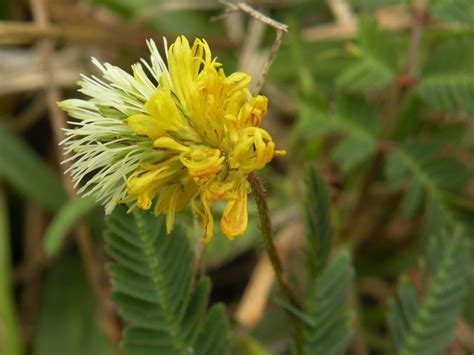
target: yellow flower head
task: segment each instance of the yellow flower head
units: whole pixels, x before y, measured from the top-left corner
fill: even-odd
[[[151,65],[141,60],[151,77],[146,74],[142,64],[133,65],[133,76],[108,64],[103,65],[94,60],[110,84],[96,78],[83,77],[81,92],[91,96],[90,100],[67,100],[59,104],[72,116],[79,119],[78,128],[68,130],[68,137],[65,142],[67,150],[75,153],[75,161],[71,168],[76,184],[91,172],[96,174],[81,188],[106,203],[106,211],[110,212],[116,203],[134,201],[139,208],[150,209],[156,197],[155,214],[165,213],[168,233],[172,230],[175,213],[191,203],[196,214],[202,219],[205,230],[204,242],[212,239],[214,224],[211,209],[213,201],[224,200],[227,204],[220,222],[223,233],[230,239],[243,234],[247,227],[247,196],[249,192],[247,177],[250,172],[262,168],[276,156],[285,152],[276,150],[271,136],[259,126],[267,111],[267,98],[261,95],[253,96],[248,88],[252,77],[240,71],[226,76],[221,66],[211,54],[208,44],[203,40],[196,39],[191,47],[186,37],[180,36],[167,50],[167,67],[163,62],[153,42],[148,42],[151,52]]]

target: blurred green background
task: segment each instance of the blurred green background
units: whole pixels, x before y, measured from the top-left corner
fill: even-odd
[[[265,180],[275,231],[285,253],[285,266],[292,282],[298,285],[302,278],[302,205],[306,166],[316,166],[331,190],[335,248],[346,247],[352,252],[357,278],[351,298],[357,313],[353,326],[355,335],[347,352],[354,354],[387,354],[394,351],[385,318],[387,298],[393,296],[399,275],[404,272],[422,290],[418,260],[424,253],[429,236],[440,231],[462,229],[471,240],[474,232],[474,182],[472,178],[474,149],[474,2],[470,0],[261,0],[248,3],[271,17],[290,26],[261,90],[269,99],[269,112],[263,124],[279,148],[288,150],[288,157],[277,159],[261,173]],[[152,37],[161,49],[163,36],[171,43],[177,35],[205,38],[227,73],[239,70],[251,73],[256,81],[267,59],[275,37],[275,30],[243,13],[222,14],[226,4],[210,0],[30,0],[0,0],[0,355],[116,354],[123,324],[108,296],[109,284],[104,266],[108,260],[103,241],[103,210],[90,199],[75,199],[69,176],[62,173],[62,151],[57,145],[66,122],[54,103],[62,99],[79,96],[75,86],[80,74],[98,74],[90,62],[91,56],[127,69],[140,58],[148,58],[145,40]],[[212,301],[225,301],[236,332],[236,354],[284,354],[288,352],[288,321],[270,294],[260,294],[252,314],[244,313],[244,292],[252,286],[251,279],[257,272],[262,249],[255,208],[251,203],[249,227],[245,237],[229,242],[219,231],[204,253],[203,271],[213,279]],[[469,293],[449,354],[474,353],[474,292]],[[191,238],[195,235],[190,210],[177,217]],[[259,301],[269,298],[269,302],[258,308]],[[216,215],[223,212],[223,206],[216,206]]]

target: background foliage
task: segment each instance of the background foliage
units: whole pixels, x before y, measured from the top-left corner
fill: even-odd
[[[161,218],[120,208],[107,218],[93,200],[75,197],[68,177],[63,175],[57,143],[64,120],[57,112],[55,102],[61,98],[76,96],[75,85],[80,73],[95,73],[89,62],[90,55],[126,68],[146,54],[145,39],[167,37],[169,42],[179,34],[206,38],[228,72],[244,69],[257,78],[273,41],[275,31],[240,13],[212,21],[225,7],[217,1],[117,0],[3,0],[0,7],[0,355],[119,354],[119,348],[130,354],[291,354],[461,354],[474,352],[473,236],[474,232],[474,125],[474,3],[470,0],[324,0],[252,1],[251,5],[291,27],[266,78],[263,93],[270,98],[270,111],[264,123],[276,142],[290,153],[261,172],[266,184],[275,233],[288,278],[299,302],[296,306],[282,298],[263,257],[256,207],[249,205],[250,222],[246,236],[231,242],[219,233],[204,251],[189,210],[179,215],[176,230],[170,238],[164,232]],[[217,205],[215,215],[223,213],[223,206]]]

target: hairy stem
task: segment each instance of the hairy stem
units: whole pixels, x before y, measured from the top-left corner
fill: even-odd
[[[294,294],[290,288],[274,243],[273,240],[273,235],[269,211],[263,186],[261,181],[255,173],[250,173],[248,178],[258,209],[261,228],[263,238],[266,252],[274,271],[281,291],[286,299],[290,302],[292,306],[300,310],[301,308]],[[294,334],[295,344],[295,349],[297,354],[303,354],[303,340],[302,327],[299,320],[294,314],[290,312],[290,316],[295,322]]]
[[[279,257],[273,241],[273,235],[270,217],[264,189],[261,181],[255,173],[250,173],[248,178],[258,209],[259,216],[264,243],[266,252],[272,265],[274,271],[282,293],[294,306],[298,306],[295,296],[289,287],[287,278],[283,270],[281,261]]]

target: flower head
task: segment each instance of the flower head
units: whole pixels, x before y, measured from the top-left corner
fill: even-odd
[[[76,185],[87,179],[78,192],[94,196],[105,205],[106,213],[110,213],[117,203],[134,202],[138,208],[149,209],[154,203],[155,214],[165,214],[168,233],[172,230],[175,214],[191,202],[195,213],[203,220],[206,242],[212,238],[214,225],[211,209],[213,201],[224,199],[227,203],[220,222],[223,233],[230,239],[243,234],[247,226],[247,196],[249,192],[247,177],[250,172],[262,168],[277,155],[285,153],[276,149],[271,137],[259,124],[267,111],[267,97],[259,95],[253,96],[248,89],[252,77],[240,71],[226,76],[220,64],[212,56],[208,45],[204,40],[196,39],[191,47],[186,37],[181,36],[166,50],[167,66],[161,57],[153,41],[147,42],[151,52],[150,63],[143,60],[132,66],[133,76],[117,67],[92,60],[103,74],[103,79],[83,76],[79,83],[81,92],[90,97],[89,100],[70,99],[60,103],[60,107],[78,120],[70,123],[75,127],[66,130],[67,137],[63,143],[72,163],[70,170]]]

